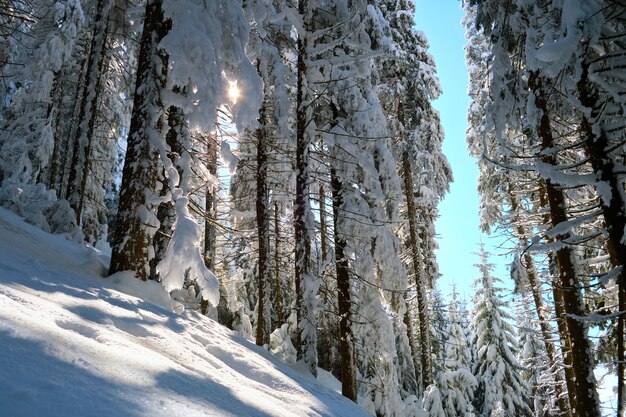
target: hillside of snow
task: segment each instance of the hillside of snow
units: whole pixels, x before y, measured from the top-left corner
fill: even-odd
[[[102,278],[106,263],[105,257],[93,249],[41,231],[25,223],[12,213],[0,208],[0,415],[9,417],[30,416],[182,417],[209,416],[222,417],[319,416],[366,417],[368,413],[298,368],[282,363],[262,349],[213,321],[193,312],[175,313],[164,292],[154,282],[146,283],[122,277],[116,279]],[[152,303],[128,294],[145,294]]]

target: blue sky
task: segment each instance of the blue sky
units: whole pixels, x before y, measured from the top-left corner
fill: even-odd
[[[469,299],[472,293],[471,284],[477,273],[474,265],[477,261],[476,253],[481,239],[478,214],[479,198],[476,190],[478,171],[475,160],[468,153],[465,140],[466,114],[469,98],[467,94],[468,77],[464,59],[464,47],[465,43],[464,30],[460,23],[464,13],[458,0],[415,0],[417,12],[416,17],[417,28],[425,33],[430,43],[430,52],[435,58],[443,92],[442,96],[433,104],[441,113],[441,120],[446,133],[443,149],[452,167],[455,179],[448,194],[440,206],[440,219],[436,222],[440,248],[436,254],[442,276],[438,286],[444,294],[449,294],[452,283],[456,284],[458,292]],[[481,236],[488,250],[493,254],[490,260],[497,265],[495,273],[506,282],[507,278],[506,261],[503,256],[496,256],[496,248],[501,243],[501,239]]]

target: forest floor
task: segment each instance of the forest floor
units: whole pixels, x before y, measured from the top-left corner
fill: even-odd
[[[370,416],[367,412],[337,393],[337,382],[323,371],[320,380],[316,380],[299,365],[291,366],[281,362],[266,351],[215,322],[194,312],[175,313],[176,306],[158,284],[119,277],[115,279],[103,278],[107,257],[95,249],[46,233],[27,224],[6,209],[0,208],[0,413],[6,417],[29,416],[44,417],[59,416],[156,417],[235,416],[239,417]]]

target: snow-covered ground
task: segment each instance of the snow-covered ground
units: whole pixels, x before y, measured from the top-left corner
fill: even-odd
[[[12,213],[0,208],[0,415],[8,417],[29,416],[87,417],[91,416],[158,417],[231,416],[241,417],[298,416],[328,416],[357,417],[370,415],[332,389],[316,380],[302,369],[282,363],[262,349],[214,322],[193,312],[173,313],[174,306],[155,283],[144,283],[121,276],[116,279],[101,278],[107,260],[94,249],[73,243],[60,236],[49,235],[25,223]],[[152,303],[130,295],[145,292]],[[325,373],[321,380],[331,381]]]

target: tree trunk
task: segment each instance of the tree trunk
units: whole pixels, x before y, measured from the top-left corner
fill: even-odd
[[[411,358],[413,362],[413,367],[415,371],[415,382],[416,386],[412,389],[407,388],[407,392],[412,392],[416,395],[418,394],[418,390],[417,383],[418,379],[417,376],[420,365],[420,363],[417,359],[417,355],[416,354],[417,350],[415,345],[413,325],[410,312],[409,310],[410,304],[408,299],[405,299],[406,309],[403,319],[405,325],[407,330],[407,336],[411,353]]]
[[[567,399],[563,391],[563,386],[564,382],[558,369],[557,362],[556,351],[554,345],[551,340],[551,330],[547,313],[547,309],[544,305],[536,270],[532,256],[527,252],[524,253],[525,268],[533,298],[543,340],[549,362],[549,367],[554,378],[555,386],[555,392],[557,399],[557,404],[562,416],[567,417],[571,416],[571,410]],[[518,237],[523,248],[527,245],[528,235],[524,226],[518,221],[516,226]],[[512,191],[510,183],[508,187],[512,214],[517,215],[519,208],[519,204]]]
[[[625,286],[626,248],[622,240],[626,224],[625,204],[622,198],[623,188],[619,180],[613,157],[609,154],[609,146],[607,134],[603,126],[599,126],[599,133],[594,132],[592,121],[583,115],[581,129],[585,137],[585,149],[592,165],[593,171],[599,175],[599,181],[610,186],[610,197],[598,194],[599,201],[607,228],[608,236],[607,247],[613,266],[621,268],[617,277],[618,291],[618,303],[619,315],[617,319],[617,376],[618,382],[617,417],[624,417],[626,411],[625,362],[626,358],[624,352],[624,314],[626,310]],[[597,93],[592,87],[588,78],[588,65],[583,63],[583,73],[578,84],[579,97],[582,105],[591,110],[591,119],[597,119],[604,108],[605,102],[600,100]]]
[[[90,168],[97,111],[101,89],[101,80],[103,71],[108,28],[108,16],[113,0],[98,0],[94,20],[94,27],[87,67],[86,79],[81,100],[81,107],[77,123],[76,137],[73,142],[74,146],[73,153],[77,158],[77,164],[72,166],[69,174],[68,187],[68,193],[69,201],[76,214],[78,224],[82,226],[82,214],[85,198],[87,180]]]
[[[559,276],[558,284],[562,292],[563,302],[570,339],[574,372],[577,403],[576,416],[585,417],[601,417],[600,406],[593,369],[593,358],[585,324],[579,319],[585,315],[582,295],[571,248],[566,246],[556,251],[556,257]],[[537,132],[542,141],[541,146],[543,151],[553,149],[555,145],[548,113],[547,100],[543,92],[540,73],[536,72],[530,75],[529,86],[534,93],[536,106],[542,113]],[[545,183],[552,228],[557,226],[568,220],[565,197],[561,188],[547,177]],[[555,154],[544,152],[540,158],[543,163],[553,166],[557,166]],[[558,241],[566,240],[569,236],[565,233],[554,237]]]
[[[150,247],[157,225],[153,222],[155,208],[150,199],[155,189],[158,175],[159,153],[151,143],[150,132],[161,130],[163,111],[159,93],[166,84],[168,58],[165,52],[158,49],[158,44],[171,29],[171,21],[165,21],[162,8],[162,0],[149,0],[146,5],[146,14],[140,46],[136,84],[126,156],[123,171],[116,225],[112,240],[112,252],[109,273],[113,274],[120,271],[133,271],[138,279],[147,280],[149,275]],[[161,113],[156,126],[150,126],[154,113]]]
[[[209,270],[214,271],[215,267],[215,263],[216,229],[214,224],[217,220],[217,187],[208,184],[205,195],[205,218],[204,241],[204,264]],[[207,168],[210,174],[217,179],[217,150],[218,146],[216,138],[211,135],[207,135]]]
[[[298,37],[297,44],[297,52],[296,131],[296,190],[294,206],[295,262],[296,311],[298,323],[294,345],[298,353],[298,359],[304,359],[308,364],[313,375],[317,376],[317,358],[316,335],[311,332],[303,332],[303,326],[316,327],[315,318],[315,313],[309,299],[315,295],[309,293],[310,289],[308,281],[314,279],[310,274],[310,260],[311,246],[307,222],[309,214],[309,170],[308,151],[310,140],[306,131],[309,123],[307,112],[309,102],[306,82],[308,41],[305,33],[301,33]],[[299,13],[303,18],[305,31],[307,27],[308,0],[299,0],[298,7]]]
[[[285,323],[284,305],[281,281],[280,247],[281,241],[280,226],[279,205],[277,201],[274,201],[274,218],[275,236],[274,269],[274,305],[276,317],[276,321],[274,324],[274,328],[278,328]]]
[[[175,208],[174,201],[168,200],[159,205],[157,211],[157,218],[159,222],[159,228],[153,240],[154,256],[150,261],[151,269],[150,279],[160,280],[157,269],[159,263],[165,258],[165,254],[175,228],[177,214]],[[179,181],[182,181],[184,174],[178,163],[179,158],[184,151],[181,141],[184,134],[184,114],[182,109],[174,106],[169,106],[167,113],[168,130],[166,136],[166,142],[169,148],[168,156],[178,173]],[[165,198],[167,194],[172,192],[174,187],[178,187],[180,184],[171,184],[164,169],[159,180],[162,182],[161,189],[161,197]],[[173,91],[178,94],[182,90],[176,86]]]
[[[217,220],[217,186],[213,186],[208,184],[205,194],[205,202],[204,254],[203,258],[205,266],[211,271],[215,273],[216,230],[215,223]],[[206,135],[207,145],[207,168],[210,174],[217,179],[217,147],[218,149],[217,139],[212,135]],[[208,300],[202,298],[200,304],[200,311],[202,315],[207,315],[209,308]]]
[[[87,67],[91,53],[91,42],[85,40],[87,52],[87,56],[83,58],[80,68],[81,68],[73,100],[74,106],[69,128],[68,129],[61,148],[57,149],[55,144],[54,154],[59,153],[59,159],[63,154],[63,160],[58,168],[56,165],[51,171],[50,184],[50,188],[57,189],[59,198],[67,198],[69,195],[69,180],[70,172],[74,167],[78,165],[78,154],[73,152],[76,147],[75,142],[77,141],[76,134],[80,114],[82,110],[81,104],[81,99],[85,86],[85,80],[87,76]]]
[[[356,369],[354,353],[354,341],[351,328],[352,318],[350,285],[348,260],[345,255],[346,241],[341,235],[339,231],[339,221],[343,203],[342,190],[342,183],[338,178],[334,169],[331,169],[331,181],[333,205],[333,215],[335,246],[335,262],[337,282],[338,298],[338,310],[340,319],[339,326],[339,338],[341,362],[341,371],[342,395],[356,402],[357,397],[356,378]]]
[[[565,376],[565,382],[567,390],[570,415],[576,410],[577,406],[575,378],[573,366],[571,343],[567,326],[566,317],[562,292],[555,278],[551,282],[557,327],[560,341],[562,358]],[[548,200],[545,181],[541,178],[539,182],[540,187],[540,191],[539,195],[541,208],[548,208]],[[555,257],[553,253],[548,253],[549,265],[549,270],[551,277],[557,277],[558,273]],[[550,224],[550,213],[544,214],[544,224]]]
[[[319,200],[320,212],[320,231],[321,249],[321,253],[323,264],[327,259],[328,254],[327,251],[327,216],[325,200],[326,199],[324,186],[320,184],[319,193]]]
[[[256,132],[257,145],[256,196],[256,220],[258,239],[258,294],[257,311],[256,334],[256,344],[262,346],[269,343],[271,317],[269,313],[270,304],[269,299],[269,290],[270,274],[268,254],[269,254],[269,216],[268,212],[269,200],[269,193],[267,185],[267,134],[266,117],[265,115],[266,103],[263,103],[260,110],[259,127]]]
[[[429,317],[426,293],[426,284],[422,272],[420,248],[420,240],[418,234],[417,217],[417,211],[413,194],[413,186],[411,166],[408,151],[404,150],[402,154],[402,172],[409,225],[409,237],[410,253],[415,276],[416,292],[418,306],[419,332],[421,359],[421,378],[422,388],[424,389],[433,382]]]

